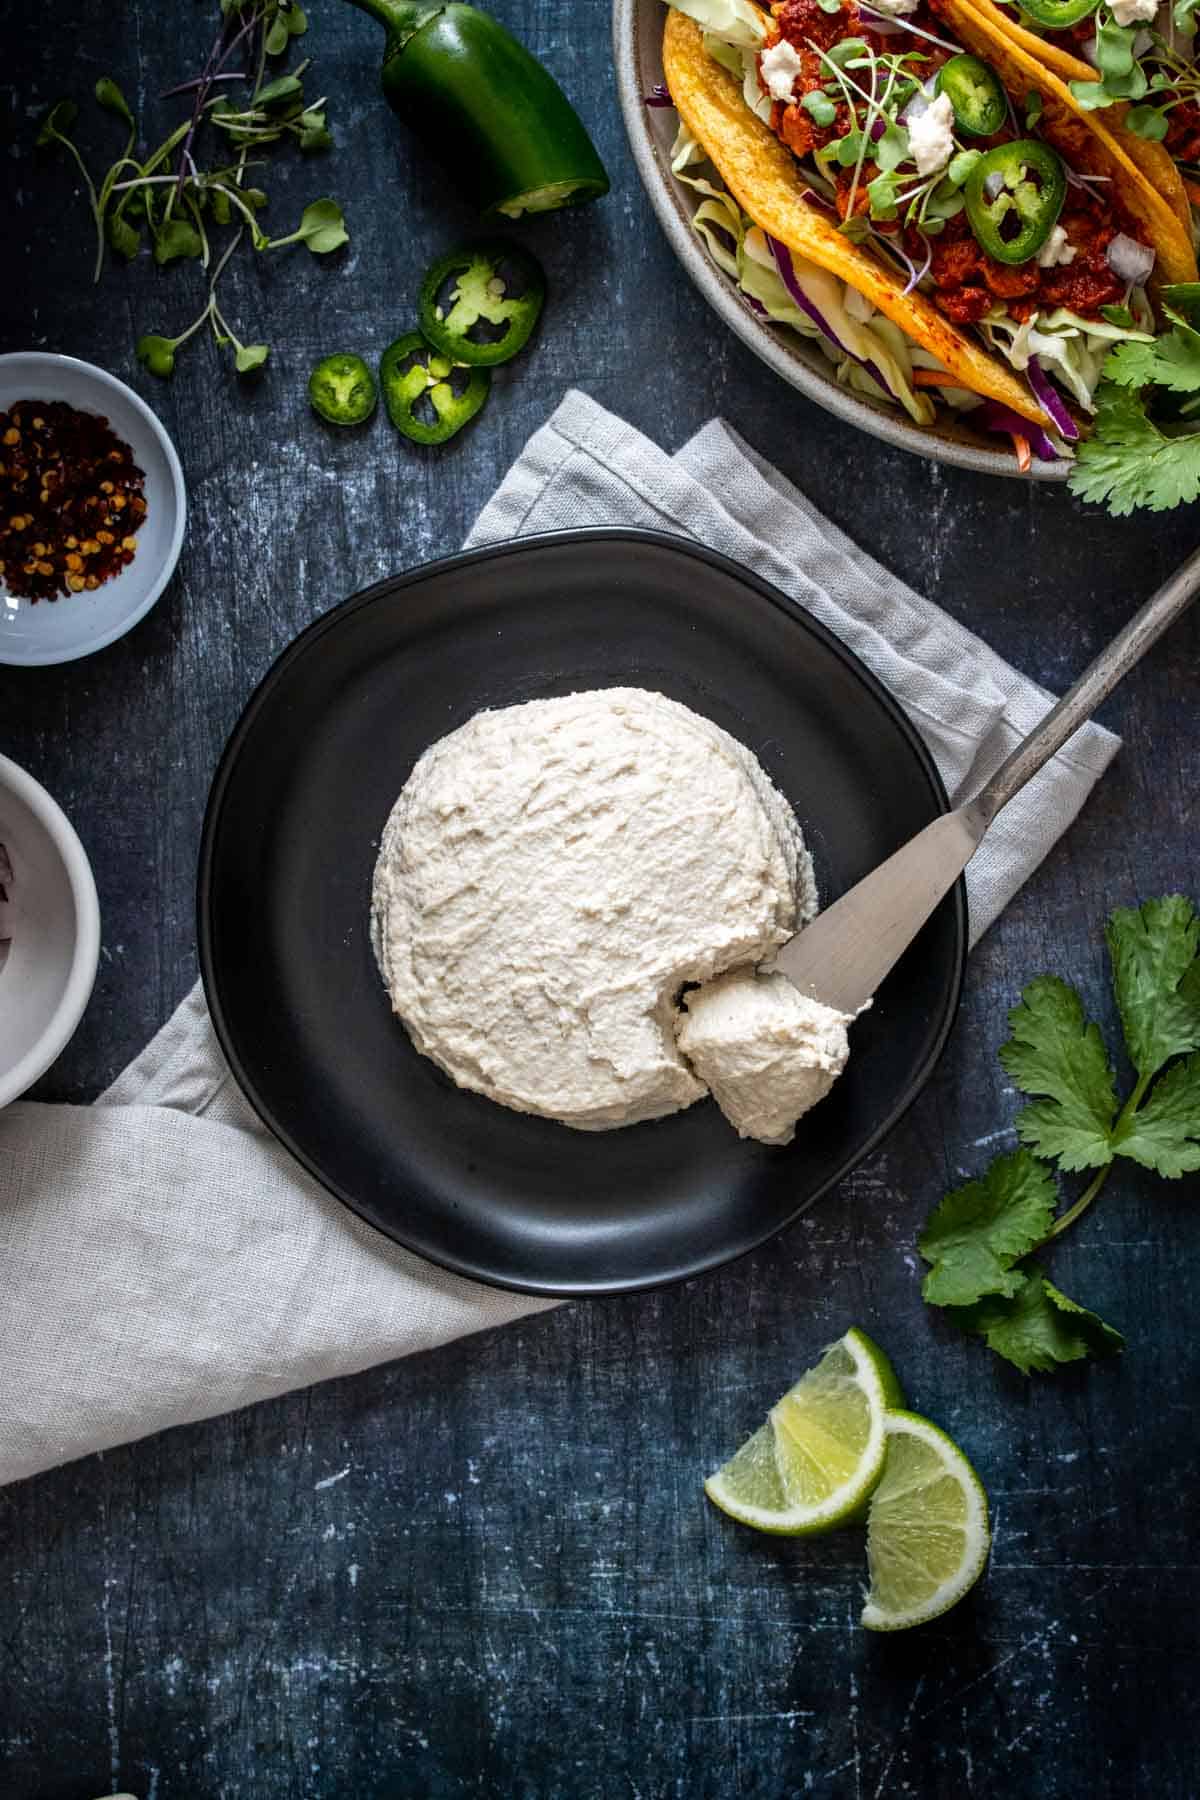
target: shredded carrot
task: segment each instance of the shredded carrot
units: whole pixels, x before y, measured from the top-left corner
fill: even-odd
[[[1014,432],[1010,434],[1013,442],[1018,468],[1023,473],[1028,472],[1031,467],[1032,459],[1031,447],[1029,441],[1022,435]]]
[[[989,398],[981,390],[948,371],[923,367],[915,367],[912,372],[912,383],[915,388],[932,387],[949,387],[980,394],[981,398]]]

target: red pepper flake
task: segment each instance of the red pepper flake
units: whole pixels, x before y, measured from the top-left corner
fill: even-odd
[[[134,464],[132,449],[114,433],[105,417],[76,409],[61,401],[23,400],[0,412],[0,590],[33,601],[96,589],[134,560],[135,534],[145,519],[144,472]]]

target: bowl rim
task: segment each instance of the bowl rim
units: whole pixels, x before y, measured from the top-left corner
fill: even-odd
[[[773,372],[828,412],[885,443],[935,462],[1011,479],[1062,484],[1073,466],[1061,459],[1052,463],[1036,462],[1023,474],[1008,451],[931,427],[923,428],[854,393],[805,358],[800,337],[791,346],[777,329],[752,316],[727,278],[714,266],[690,226],[690,209],[660,157],[643,97],[662,76],[661,66],[649,71],[642,66],[638,26],[649,6],[665,13],[663,0],[613,0],[612,37],[617,89],[629,144],[644,190],[673,251],[696,288],[721,319]]]
[[[43,1032],[16,1063],[0,1073],[0,1109],[19,1097],[51,1066],[70,1040],[89,1002],[97,973],[100,948],[100,908],[94,877],[85,849],[68,817],[46,789],[18,764],[0,753],[0,785],[16,795],[44,827],[63,861],[75,907],[75,940],[67,981],[57,1007]]]
[[[16,667],[49,666],[82,659],[112,644],[138,624],[158,601],[175,571],[181,551],[186,526],[187,506],[186,486],[180,460],[169,433],[149,404],[120,378],[85,360],[63,352],[34,349],[0,353],[0,373],[21,367],[74,371],[102,388],[119,394],[134,410],[158,444],[166,460],[175,508],[175,520],[171,538],[156,577],[139,605],[83,647],[23,655],[18,658],[7,657],[0,637],[0,665]]]

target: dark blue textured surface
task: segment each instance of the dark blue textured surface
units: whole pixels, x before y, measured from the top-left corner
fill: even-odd
[[[94,1459],[0,1493],[0,1789],[7,1800],[86,1800],[116,1787],[156,1799],[455,1796],[945,1795],[1188,1799],[1196,1790],[1196,1188],[1124,1171],[1053,1259],[1056,1280],[1129,1334],[1124,1360],[1028,1383],[928,1314],[919,1299],[913,1237],[942,1188],[1006,1142],[1014,1104],[993,1054],[1018,986],[1043,967],[1070,974],[1110,1024],[1099,926],[1108,907],[1197,881],[1196,624],[1179,626],[1105,712],[1126,746],[1081,820],[971,959],[963,1020],[935,1081],[883,1152],[780,1242],[719,1276],[663,1296],[586,1305]],[[1195,540],[1192,517],[1110,522],[1065,495],[938,469],[857,437],[781,387],[715,325],[672,262],[631,173],[612,90],[605,7],[499,0],[494,8],[544,56],[580,103],[615,177],[607,203],[522,232],[547,263],[553,295],[538,343],[498,379],[491,408],[457,450],[431,459],[398,443],[380,419],[364,439],[321,431],[309,415],[303,383],[315,356],[342,345],[374,354],[411,321],[408,297],[423,264],[472,225],[376,98],[377,31],[336,0],[315,0],[308,40],[339,145],[322,167],[285,156],[269,181],[277,229],[324,191],[343,199],[354,241],[338,260],[244,258],[227,283],[230,318],[275,346],[263,384],[241,390],[206,345],[164,387],[135,369],[132,338],[186,323],[194,271],[113,270],[91,290],[88,215],[66,162],[30,156],[35,121],[49,102],[111,70],[164,133],[177,114],[155,96],[201,61],[214,7],[65,4],[8,25],[0,84],[8,131],[3,348],[49,345],[104,363],[147,395],[174,433],[191,490],[191,525],[179,576],[150,619],[126,641],[73,668],[0,672],[0,745],[46,783],[73,816],[95,862],[106,926],[100,983],[82,1030],[39,1091],[47,1098],[89,1099],[141,1046],[195,978],[192,890],[202,804],[217,754],[252,685],[294,632],[336,600],[395,568],[457,547],[481,502],[567,385],[579,385],[672,448],[718,411],[865,545],[1048,685],[1060,688]],[[798,1547],[741,1534],[705,1505],[697,1484],[829,1339],[854,1321],[890,1347],[914,1403],[959,1436],[989,1485],[998,1529],[990,1573],[973,1600],[939,1624],[891,1642],[858,1631],[862,1546],[853,1533]],[[89,109],[84,141],[108,147],[118,127]]]

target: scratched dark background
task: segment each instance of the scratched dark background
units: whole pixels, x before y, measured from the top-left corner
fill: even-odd
[[[1105,712],[1126,748],[1075,828],[973,957],[960,1026],[934,1082],[887,1147],[785,1238],[737,1267],[676,1292],[568,1310],[80,1463],[0,1493],[0,1790],[6,1800],[86,1800],[120,1787],[146,1800],[295,1796],[885,1796],[1192,1797],[1196,1791],[1197,1183],[1168,1187],[1127,1169],[1054,1257],[1055,1279],[1129,1334],[1122,1361],[1027,1382],[930,1316],[919,1299],[912,1239],[943,1187],[1003,1145],[1015,1105],[993,1056],[1018,986],[1043,967],[1071,974],[1110,1025],[1100,927],[1107,907],[1197,883],[1195,676],[1200,630],[1194,617],[1157,649]],[[573,383],[672,447],[719,412],[871,550],[1047,684],[1061,687],[1195,541],[1189,515],[1114,524],[1059,491],[977,478],[877,447],[786,390],[718,327],[672,261],[633,174],[615,103],[605,6],[493,0],[577,99],[614,176],[607,202],[521,231],[547,264],[553,294],[537,346],[498,378],[489,412],[456,449],[430,457],[401,444],[380,417],[364,436],[335,437],[310,417],[303,385],[313,359],[336,346],[377,354],[412,319],[408,298],[425,263],[473,223],[377,97],[378,30],[338,0],[312,0],[313,92],[328,92],[337,149],[322,163],[283,154],[268,178],[275,222],[327,191],[344,201],[353,243],[324,265],[300,249],[230,270],[228,314],[274,348],[262,383],[241,387],[209,343],[188,352],[168,385],[136,368],[135,335],[183,328],[200,278],[140,261],[90,286],[89,219],[69,164],[30,149],[45,106],[111,71],[143,110],[155,142],[179,115],[158,93],[199,65],[214,24],[212,3],[61,4],[9,16],[0,68],[4,128],[2,348],[49,346],[102,362],[145,394],[175,436],[190,487],[191,521],[178,576],[152,615],[125,641],[73,667],[0,671],[0,742],[65,804],[94,859],[105,923],[100,982],[82,1029],[38,1093],[85,1102],[138,1050],[196,978],[192,888],[202,807],[219,749],[254,683],[302,624],[391,570],[452,550],[528,435]],[[806,1546],[765,1542],[724,1522],[697,1486],[827,1340],[857,1320],[891,1347],[913,1401],[959,1437],[988,1483],[997,1527],[989,1575],[971,1600],[940,1623],[891,1642],[858,1630],[863,1546],[853,1533]],[[96,161],[118,148],[117,124],[88,106],[79,133]]]

